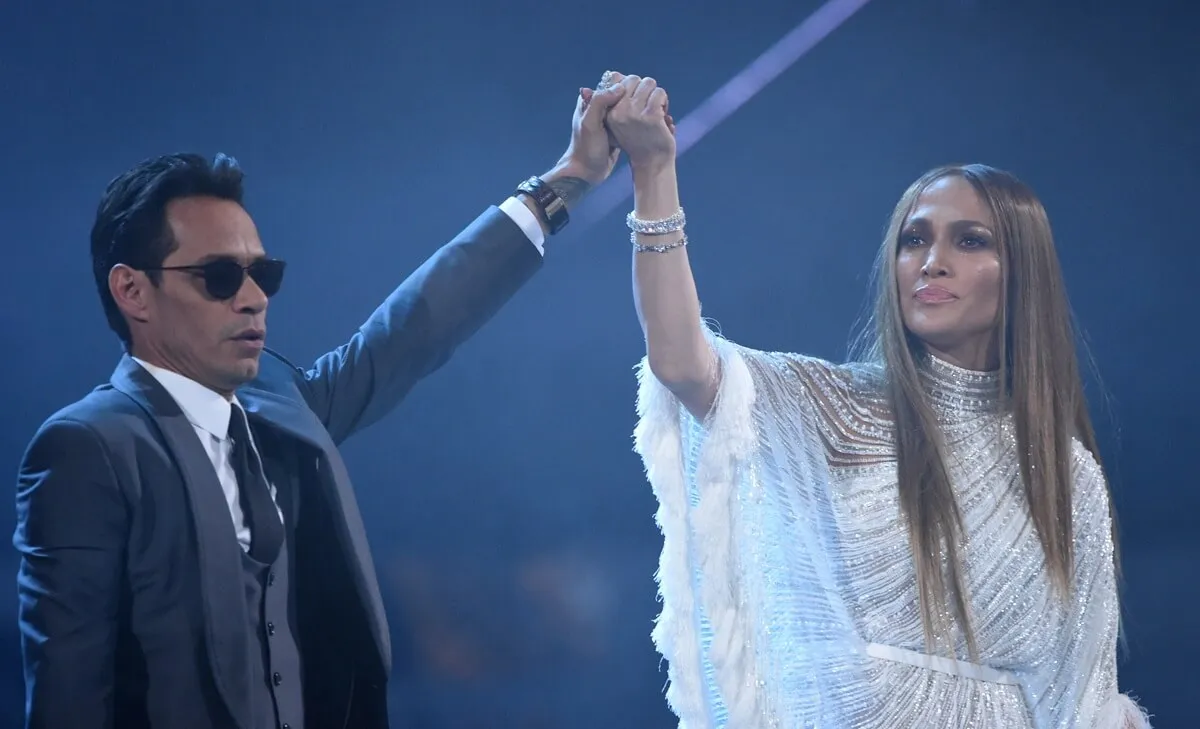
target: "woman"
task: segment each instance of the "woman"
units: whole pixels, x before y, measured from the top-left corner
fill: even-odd
[[[665,93],[650,79],[612,77],[628,88],[605,122],[634,170],[635,206],[628,219],[634,245],[635,296],[648,347],[640,372],[636,442],[660,505],[656,518],[665,538],[658,577],[664,608],[652,637],[670,664],[669,703],[686,727],[950,728],[1149,727],[1145,714],[1116,687],[1116,650],[1119,618],[1109,497],[1081,387],[1065,293],[1045,212],[1030,190],[1009,174],[980,165],[936,169],[912,184],[895,209],[878,261],[878,292],[873,334],[859,361],[840,366],[805,356],[749,350],[703,328],[688,256],[674,167],[674,142]]]

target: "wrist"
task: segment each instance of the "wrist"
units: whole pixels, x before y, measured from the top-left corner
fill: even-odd
[[[675,169],[675,160],[673,156],[658,156],[641,159],[630,158],[630,165],[631,171],[635,177],[642,177],[653,178],[673,174]]]
[[[565,160],[559,162],[555,167],[540,176],[543,181],[563,200],[567,207],[568,211],[574,210],[578,205],[591,191],[599,181],[593,179],[584,167]]]
[[[680,206],[680,199],[673,161],[664,165],[644,166],[633,170],[634,208],[639,218],[650,220],[664,219],[676,213]]]
[[[563,159],[554,165],[551,169],[540,175],[541,179],[548,183],[555,182],[565,178],[577,178],[587,180],[587,177],[580,166],[573,163],[567,159]]]
[[[515,195],[519,201],[534,214],[546,235],[553,235],[561,230],[569,221],[569,215],[590,191],[593,185],[584,167],[564,158],[552,169],[534,178],[529,179],[519,187]]]
[[[553,235],[559,232],[569,223],[570,217],[566,204],[554,188],[538,175],[527,179],[518,186],[515,195],[534,215],[539,222],[545,235]]]

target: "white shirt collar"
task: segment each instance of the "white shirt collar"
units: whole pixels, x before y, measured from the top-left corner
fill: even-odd
[[[168,392],[180,407],[189,422],[223,441],[227,436],[233,403],[241,407],[235,395],[232,401],[187,377],[151,364],[132,356],[131,358],[149,372]]]

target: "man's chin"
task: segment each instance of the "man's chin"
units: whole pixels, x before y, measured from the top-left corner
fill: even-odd
[[[259,356],[254,356],[241,358],[230,367],[226,369],[225,375],[228,383],[232,386],[231,389],[235,389],[255,379],[258,375],[260,367]]]

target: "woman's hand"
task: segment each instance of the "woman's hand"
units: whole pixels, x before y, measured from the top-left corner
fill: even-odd
[[[582,110],[586,110],[591,103],[595,94],[616,87],[625,76],[617,72],[608,71],[604,76],[597,89],[580,88],[580,94],[583,100]],[[669,111],[669,98],[665,107],[667,125],[673,136],[676,132],[675,122]],[[609,136],[610,143],[614,148],[618,147],[616,141],[612,136],[610,131]]]
[[[625,76],[613,72],[608,80],[623,87],[625,91],[622,98],[609,111],[605,120],[605,125],[616,143],[628,156],[633,169],[661,167],[673,161],[676,153],[674,121],[668,113],[669,99],[665,90],[652,78],[643,78],[635,75]]]

